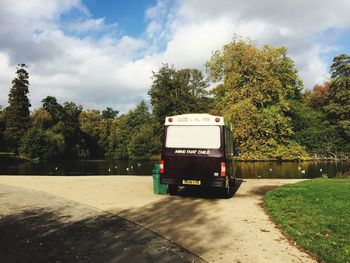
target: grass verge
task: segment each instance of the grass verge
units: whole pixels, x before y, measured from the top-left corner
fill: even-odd
[[[350,179],[314,179],[291,185],[286,185],[269,192],[265,196],[265,206],[267,211],[276,223],[281,226],[282,230],[300,246],[309,251],[316,256],[318,260],[335,263],[350,263]]]

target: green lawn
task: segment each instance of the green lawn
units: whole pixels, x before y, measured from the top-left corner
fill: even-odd
[[[274,221],[281,226],[282,230],[302,247],[308,250],[320,260],[327,262],[337,262],[341,263],[350,262],[350,179],[314,179],[291,185],[286,185],[267,193],[265,197],[265,203],[266,209]]]

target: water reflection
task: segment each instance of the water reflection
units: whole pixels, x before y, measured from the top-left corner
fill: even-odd
[[[236,162],[236,173],[237,177],[244,178],[315,178],[324,176],[331,177],[335,177],[339,173],[345,173],[350,171],[350,162],[330,162],[321,161],[317,162]]]
[[[0,174],[5,175],[5,174],[10,175],[151,175],[151,174],[155,161],[139,161],[107,160],[76,160],[72,161],[48,162],[33,163],[29,162],[21,163],[6,164],[0,162]]]
[[[111,160],[77,160],[71,161],[49,162],[33,163],[29,162],[19,163],[13,163],[0,160],[0,174],[5,175],[93,175],[151,175],[153,167],[156,161],[133,161]],[[331,177],[335,177],[337,173],[344,173],[350,171],[350,162],[326,162],[321,162],[235,162],[236,174],[237,178],[315,178],[323,176]]]

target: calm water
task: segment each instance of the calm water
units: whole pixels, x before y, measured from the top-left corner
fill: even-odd
[[[16,163],[0,160],[0,175],[64,175],[146,175],[151,175],[155,161],[141,161],[137,162],[133,161],[101,160],[81,160],[54,162],[32,163],[30,162]],[[335,177],[337,173],[341,173],[350,172],[350,162],[261,162],[235,162],[236,172],[236,176],[240,178],[316,178],[326,174],[329,177]]]
[[[78,160],[70,161],[48,162],[33,163],[29,162],[7,164],[0,161],[0,175],[10,174],[13,175],[151,175],[155,161],[142,161],[138,162],[113,160]]]
[[[236,162],[236,173],[237,177],[248,178],[288,178],[292,179],[297,178],[315,178],[327,175],[329,177],[334,177],[338,174],[343,173],[350,173],[350,162],[329,162],[321,161],[319,162]]]

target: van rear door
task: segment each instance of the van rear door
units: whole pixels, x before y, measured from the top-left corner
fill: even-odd
[[[203,185],[208,184],[214,186],[212,181],[218,181],[220,187],[221,185],[220,177],[222,176],[221,170],[222,164],[225,160],[224,135],[223,126],[216,125],[200,126],[182,126],[178,125],[174,126],[168,125],[170,126],[165,126],[165,138],[162,159],[164,162],[164,172],[162,178],[163,183],[171,183],[181,185],[184,180],[194,180],[203,182]]]

